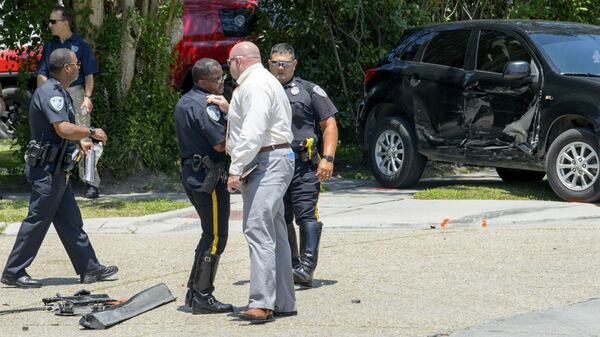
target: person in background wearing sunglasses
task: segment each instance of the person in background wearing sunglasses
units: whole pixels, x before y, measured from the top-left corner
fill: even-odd
[[[227,244],[230,207],[230,197],[225,180],[219,176],[225,172],[228,159],[224,151],[225,149],[227,101],[222,96],[225,78],[220,64],[214,59],[204,58],[197,61],[192,68],[193,88],[179,99],[174,112],[177,138],[182,169],[181,174],[182,183],[189,200],[195,208],[201,220],[202,232],[201,238],[196,248],[194,261],[187,285],[188,289],[185,302],[194,314],[224,313],[233,311],[233,305],[221,303],[214,296],[214,281],[220,258]],[[211,176],[218,176],[218,181],[210,183]],[[220,174],[215,166],[220,164],[223,168]],[[213,164],[206,165],[207,161]]]
[[[292,130],[294,137],[292,148],[295,153],[295,170],[293,178],[284,198],[285,216],[292,255],[294,283],[303,287],[312,287],[313,274],[317,264],[320,238],[323,224],[319,220],[317,204],[321,187],[321,182],[332,177],[336,147],[338,140],[338,131],[335,116],[338,111],[323,89],[313,83],[294,76],[297,63],[293,47],[285,42],[272,46],[268,68],[283,86],[292,108]],[[293,225],[294,219],[299,228],[300,238],[300,253],[295,230]],[[322,149],[322,157],[317,149]]]
[[[80,66],[78,78],[71,85],[67,90],[70,94],[73,100],[75,108],[75,118],[76,124],[85,127],[89,127],[91,122],[91,118],[90,114],[93,107],[91,99],[94,86],[94,74],[98,73],[98,66],[94,53],[90,44],[79,35],[73,31],[72,24],[72,17],[66,8],[61,6],[57,6],[52,9],[48,23],[48,27],[52,33],[53,38],[44,45],[41,58],[37,68],[37,85],[38,87],[47,80],[49,76],[48,63],[50,54],[55,50],[59,48],[65,48],[69,49],[76,54]],[[85,160],[82,160],[79,165],[79,175],[82,181],[86,182],[87,188],[85,196],[88,198],[99,198],[98,186],[100,185],[100,178],[98,174],[98,170],[94,170],[95,174],[92,181],[85,181]],[[97,151],[96,160],[100,157]]]
[[[53,51],[49,57],[50,78],[34,91],[29,108],[29,123],[31,131],[31,140],[28,144],[25,156],[25,177],[31,184],[31,193],[28,213],[20,227],[13,248],[8,257],[0,282],[6,285],[22,288],[36,288],[44,285],[41,281],[31,278],[26,270],[34,260],[52,222],[76,272],[80,277],[80,283],[91,283],[104,280],[116,274],[119,269],[115,266],[105,266],[99,263],[89,238],[84,229],[80,210],[75,199],[69,178],[77,153],[76,144],[84,152],[90,151],[92,144],[82,140],[89,137],[104,142],[108,141],[106,133],[101,128],[84,127],[74,124],[74,104],[69,94],[65,89],[77,78],[79,70],[77,58],[73,52],[65,48],[60,48]]]

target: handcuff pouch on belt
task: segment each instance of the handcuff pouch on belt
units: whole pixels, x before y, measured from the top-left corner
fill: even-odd
[[[207,169],[208,171],[202,183],[200,190],[202,192],[208,193],[212,193],[219,181],[227,181],[227,174],[226,161],[220,161],[216,163],[208,156],[204,156],[201,163],[203,167]]]
[[[317,145],[314,138],[306,138],[297,143],[292,145],[293,150],[296,154],[296,159],[305,162],[310,162],[316,165],[320,161],[319,155],[317,149]]]

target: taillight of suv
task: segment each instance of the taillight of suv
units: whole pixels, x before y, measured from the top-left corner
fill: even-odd
[[[377,70],[377,68],[371,68],[366,71],[364,77],[364,85],[367,86],[371,78],[376,74]]]

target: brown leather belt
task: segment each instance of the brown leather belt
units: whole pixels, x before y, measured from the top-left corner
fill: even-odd
[[[273,145],[265,146],[260,148],[259,153],[272,151],[278,149],[287,148],[291,147],[289,143],[284,143],[282,144]]]

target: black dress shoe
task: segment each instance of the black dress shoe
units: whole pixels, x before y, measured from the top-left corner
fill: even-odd
[[[192,308],[192,314],[205,314],[218,313],[233,312],[233,306],[230,304],[225,304],[218,301],[212,294],[207,296],[198,295],[194,295],[192,299],[191,310]]]
[[[99,267],[93,270],[80,275],[80,282],[85,284],[92,283],[104,280],[112,276],[118,272],[118,267],[114,266],[106,266],[100,265]]]
[[[37,288],[42,287],[42,285],[41,281],[33,279],[28,275],[25,275],[15,279],[8,276],[2,276],[1,280],[0,281],[1,282],[6,285],[13,286],[20,288]]]

